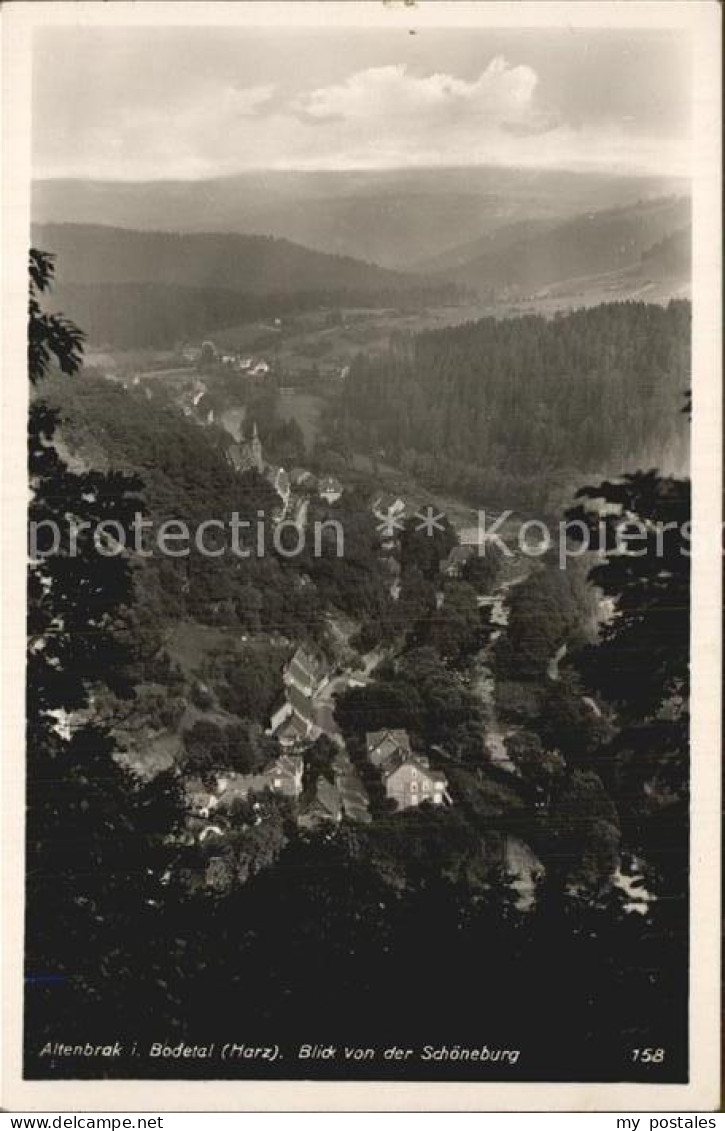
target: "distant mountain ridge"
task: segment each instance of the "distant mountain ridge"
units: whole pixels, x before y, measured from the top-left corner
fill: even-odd
[[[591,210],[600,210],[646,198],[690,191],[686,183],[672,178],[478,166],[469,168],[305,171],[261,171],[197,181],[117,182],[63,179],[35,181],[32,188],[32,219],[38,223],[102,224],[138,230],[241,233],[270,233],[325,253],[347,255],[398,270],[410,270],[423,261],[519,220],[564,219]]]
[[[688,229],[692,205],[687,197],[667,197],[602,211],[582,214],[560,223],[537,220],[509,226],[483,238],[469,247],[472,252],[465,260],[465,248],[458,247],[424,265],[430,271],[482,292],[509,289],[529,294],[545,286],[579,278],[592,277],[642,264],[647,254],[655,255],[655,246]],[[686,263],[681,252],[672,252],[667,260],[660,255],[659,270],[686,271]]]

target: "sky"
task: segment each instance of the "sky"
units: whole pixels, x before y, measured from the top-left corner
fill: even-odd
[[[677,175],[689,174],[691,80],[688,45],[681,31],[595,31],[581,28],[517,31],[488,29],[162,28],[44,29],[36,33],[33,56],[33,171],[36,178],[71,177],[107,180],[191,180],[265,169],[368,169],[486,165]]]

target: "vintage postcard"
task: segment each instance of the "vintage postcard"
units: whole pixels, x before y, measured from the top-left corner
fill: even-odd
[[[719,1097],[720,525],[720,7],[714,3],[24,3],[3,8],[4,478],[5,1107],[14,1110],[713,1110]]]

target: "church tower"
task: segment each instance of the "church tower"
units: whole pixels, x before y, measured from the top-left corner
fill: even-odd
[[[253,428],[251,439],[246,438],[243,432],[238,444],[232,444],[227,453],[229,461],[237,472],[242,473],[253,469],[262,474],[264,469],[264,465],[262,445],[255,421]]]
[[[250,444],[250,464],[261,474],[263,470],[263,457],[262,444],[258,434],[258,430],[256,420],[253,425],[252,438]]]

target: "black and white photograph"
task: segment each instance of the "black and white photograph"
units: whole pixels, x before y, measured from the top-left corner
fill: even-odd
[[[691,509],[696,457],[713,491],[719,479],[719,357],[695,371],[697,311],[716,309],[717,290],[699,286],[692,222],[698,223],[698,41],[719,38],[717,4],[651,5],[652,18],[613,19],[624,4],[258,4],[189,4],[51,4],[33,19],[29,38],[28,222],[21,234],[27,363],[5,374],[24,404],[15,442],[28,548],[18,612],[26,647],[19,809],[22,831],[20,1072],[24,1082],[152,1081],[290,1083],[691,1086],[698,1070],[693,1011],[715,1005],[716,983],[695,975],[696,928],[717,936],[719,847],[702,848],[717,826],[718,706],[717,585],[697,613],[706,635],[695,658],[691,584],[708,515]],[[693,889],[702,881],[713,897],[695,912]],[[708,516],[717,541],[719,499]]]

